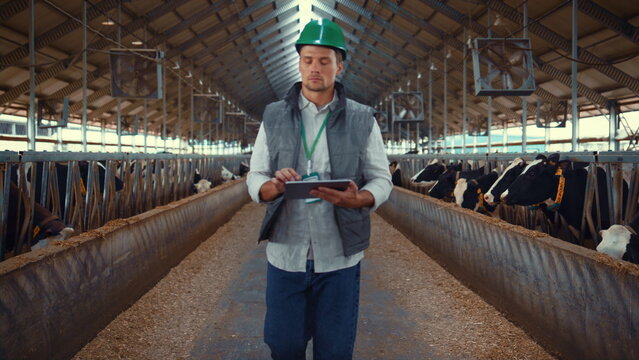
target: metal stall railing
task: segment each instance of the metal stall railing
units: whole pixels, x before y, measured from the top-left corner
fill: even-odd
[[[636,265],[612,259],[606,255],[495,219],[397,187],[388,200],[376,211],[385,219],[456,277],[523,328],[547,349],[567,359],[639,359],[639,348],[635,340],[639,322],[639,271]]]
[[[550,234],[590,247],[596,246],[600,240],[599,232],[602,228],[602,216],[606,217],[610,224],[628,224],[636,212],[639,199],[639,178],[637,172],[639,156],[636,152],[566,152],[560,153],[560,160],[570,160],[574,168],[587,168],[588,172],[581,229],[576,229],[577,233],[571,231],[559,214],[555,214],[556,219],[549,221],[540,210],[531,210],[526,207],[499,205],[496,212],[499,217],[513,224],[520,225],[530,229],[539,229]],[[474,169],[484,166],[485,174],[494,169],[501,173],[516,158],[521,158],[528,162],[534,160],[538,153],[487,153],[482,154],[440,154],[418,155],[389,155],[389,161],[397,161],[400,165],[402,181],[402,187],[425,194],[429,189],[411,185],[409,179],[435,159],[445,163],[462,163]],[[598,190],[597,167],[606,171],[606,190],[610,205],[608,214],[598,214],[593,218],[592,213],[593,207],[597,213],[601,195]],[[593,237],[587,240],[582,237],[587,232]]]
[[[249,160],[249,155],[222,156],[120,153],[85,153],[31,152],[0,152],[0,260],[4,259],[9,248],[14,255],[28,251],[38,228],[34,221],[35,208],[43,209],[73,228],[78,233],[97,228],[114,219],[130,217],[190,195],[195,171],[199,172],[201,177],[216,185],[222,182],[220,172],[223,165],[237,175],[240,168],[240,162]]]

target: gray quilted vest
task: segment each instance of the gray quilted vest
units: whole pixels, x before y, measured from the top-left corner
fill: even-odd
[[[365,183],[362,171],[365,158],[367,141],[373,126],[373,109],[346,98],[344,88],[340,83],[336,83],[335,88],[339,98],[337,107],[330,115],[326,128],[332,179],[351,179],[361,188]],[[267,137],[271,169],[296,168],[301,144],[300,130],[301,115],[298,104],[301,83],[297,82],[291,89],[283,100],[268,105],[264,111],[263,122]],[[370,217],[368,208],[354,209],[335,206],[335,215],[341,238],[345,257],[368,248],[370,235]],[[268,204],[265,217],[262,224],[258,241],[269,239],[283,202],[283,197],[280,196]]]

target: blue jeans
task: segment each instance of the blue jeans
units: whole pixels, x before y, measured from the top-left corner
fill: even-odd
[[[264,339],[271,349],[272,358],[276,360],[289,359],[293,360],[304,359],[308,341],[313,337],[313,360],[331,360],[352,359],[356,333],[359,302],[360,264],[348,268],[326,273],[315,273],[312,259],[306,264],[306,272],[287,272],[268,264],[267,275],[266,304],[267,308],[264,329]]]

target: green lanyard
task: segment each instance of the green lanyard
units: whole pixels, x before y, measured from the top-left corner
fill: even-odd
[[[307,174],[310,174],[311,166],[311,158],[315,150],[317,144],[330,116],[331,112],[329,111],[326,116],[317,134],[310,150],[308,148],[304,126],[304,121],[301,121],[301,135],[306,157],[308,162],[307,167]]]

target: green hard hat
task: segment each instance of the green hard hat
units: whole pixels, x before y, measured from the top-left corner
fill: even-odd
[[[340,27],[335,23],[327,19],[321,19],[319,20],[311,20],[304,28],[301,33],[299,38],[295,44],[298,54],[302,45],[308,45],[327,46],[339,50],[342,54],[343,59],[346,59],[346,49],[344,36]]]

